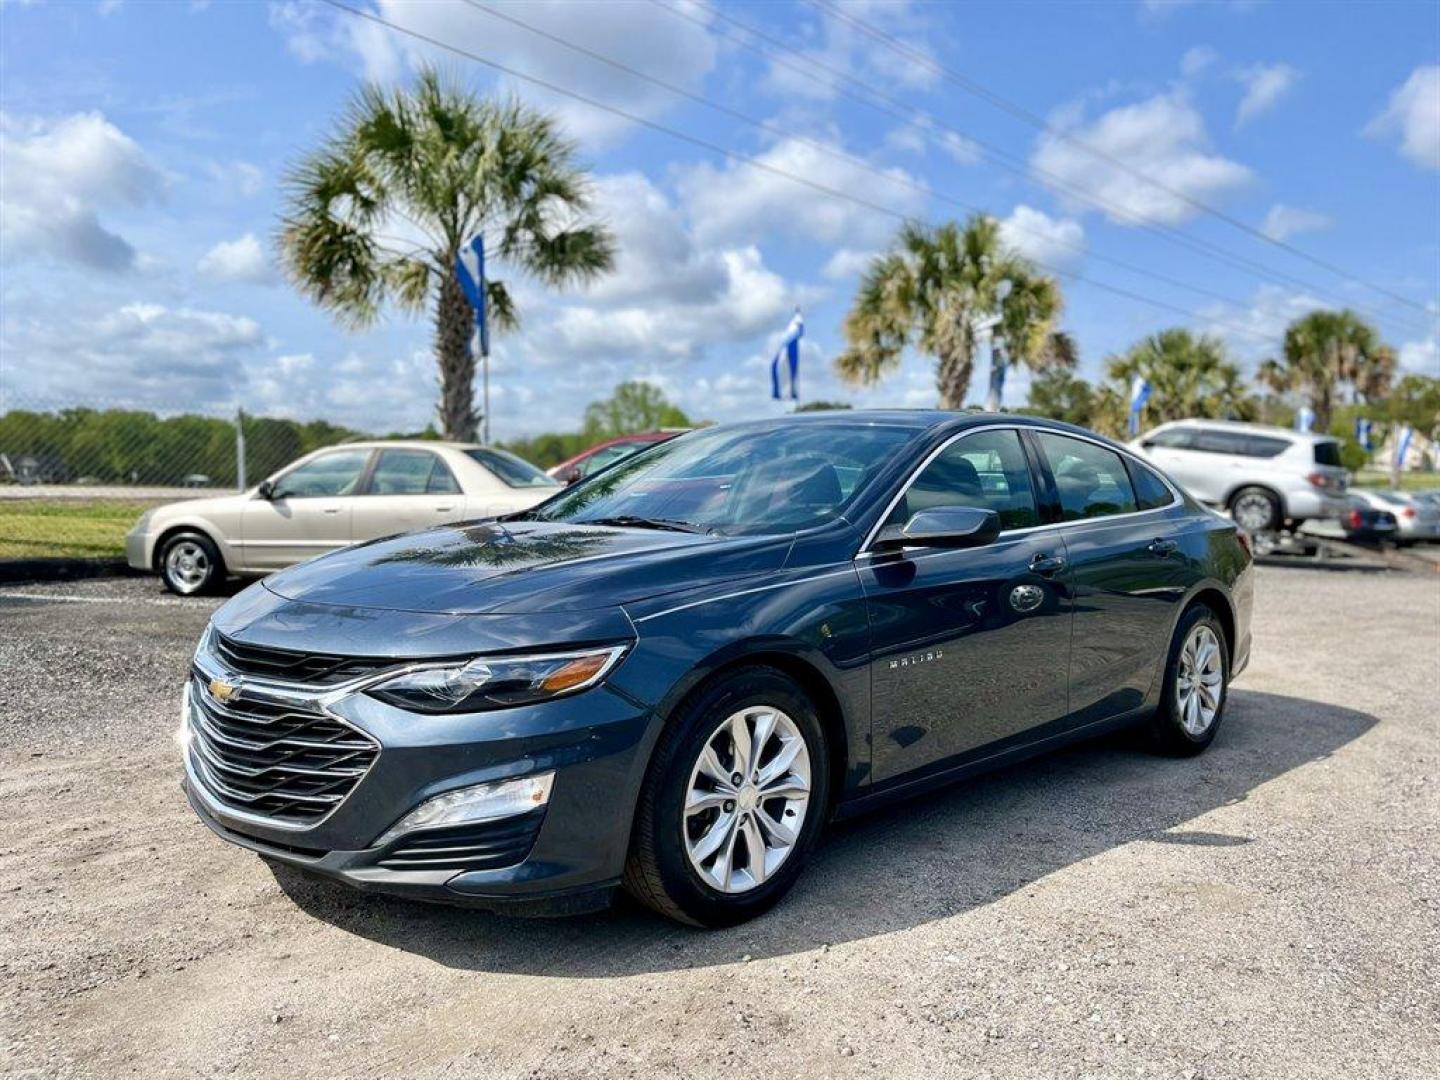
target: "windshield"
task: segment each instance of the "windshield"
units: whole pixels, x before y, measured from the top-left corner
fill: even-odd
[[[840,516],[854,493],[904,444],[917,434],[909,427],[859,423],[848,424],[799,424],[774,429],[720,428],[694,432],[656,445],[578,484],[528,516],[553,521],[639,525],[647,522],[728,534],[788,532],[823,524]]]
[[[477,448],[464,451],[471,458],[487,468],[506,484],[515,488],[558,487],[558,482],[528,462],[508,452],[491,448]]]

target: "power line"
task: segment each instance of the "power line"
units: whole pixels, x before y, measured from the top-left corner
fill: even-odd
[[[598,51],[564,38],[476,0],[463,0],[466,4],[486,14],[521,28],[556,44],[761,130],[811,147],[833,158],[844,161],[887,182],[905,187],[974,213],[988,213],[984,208],[905,177],[893,174],[852,153],[795,131],[746,114],[732,107],[652,75]],[[1130,272],[1237,307],[1247,307],[1247,301],[1177,279],[1142,266],[1095,251],[1083,243],[1045,236],[1061,246]],[[1040,230],[1016,224],[1018,230],[1039,237],[1043,235]],[[1038,265],[1053,269],[1037,261]]]
[[[826,195],[848,201],[875,212],[904,222],[911,219],[898,210],[795,174],[754,157],[608,104],[540,77],[526,73],[426,34],[389,21],[378,15],[335,0],[320,1],[345,13],[402,34],[507,75],[711,152],[812,189]],[[1274,344],[1274,337],[1240,325],[1202,315],[1194,311],[1071,271],[1045,266],[1051,272],[1115,295],[1203,322],[1229,329],[1233,332]]]
[[[768,48],[737,36],[663,0],[649,0],[657,7],[724,37],[850,100],[896,119],[934,141],[934,127],[950,133],[997,166],[1034,183],[1038,180],[1084,203],[1103,210],[1115,218],[1226,265],[1252,273],[1258,277],[1304,289],[1341,306],[1359,307],[1314,283],[1138,215],[1125,206],[1078,187],[1053,172],[1031,164],[940,119],[921,113],[909,104],[835,66],[798,54],[789,44],[721,9],[696,0],[691,5],[767,44]],[[1429,326],[1404,315],[1367,312],[1373,318],[1401,322],[1411,331],[1428,332]],[[777,52],[787,54],[833,78],[833,82],[806,70]],[[859,87],[868,98],[847,90],[844,83]]]
[[[843,10],[830,0],[807,0],[810,4],[860,31],[900,55],[931,68],[968,93],[1015,117],[1121,170],[1201,212],[1213,217],[1251,236],[1340,277],[1353,282],[1410,307],[1425,311],[1424,305],[1353,274],[1290,243],[1269,235],[1240,219],[1156,178],[1119,157],[1059,127],[1023,106],[947,66],[890,34]]]

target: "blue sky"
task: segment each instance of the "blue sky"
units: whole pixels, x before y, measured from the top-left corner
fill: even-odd
[[[505,13],[766,122],[765,132],[579,55],[461,1],[347,0],[388,20],[886,208],[890,214],[833,197],[509,78],[309,0],[277,3],[2,2],[0,13],[0,385],[8,404],[129,403],[165,410],[233,407],[389,430],[421,427],[432,418],[435,384],[427,324],[394,314],[372,332],[349,334],[286,287],[272,264],[283,170],[324,136],[361,79],[403,80],[428,58],[485,91],[514,92],[559,114],[596,174],[596,208],[622,244],[618,272],[588,290],[557,294],[520,283],[523,330],[495,342],[495,437],[575,426],[585,404],[627,377],[653,379],[695,416],[723,420],[770,413],[767,359],[797,302],[807,316],[802,396],[921,407],[935,403],[931,362],[911,355],[896,376],[864,393],[840,386],[828,369],[860,267],[895,231],[894,213],[937,221],[975,205],[1004,220],[1012,243],[1065,276],[1065,325],[1078,339],[1086,375],[1142,334],[1180,323],[1221,334],[1247,368],[1275,349],[1285,322],[1312,307],[1348,303],[1373,317],[1408,369],[1440,375],[1440,8],[1434,3],[847,3],[842,10],[902,43],[896,50],[811,3],[725,3],[723,11],[790,44],[781,61],[740,45],[745,36],[708,9],[678,1],[510,3]],[[1078,148],[1097,148],[1189,197],[1422,306],[1429,314],[1301,260]],[[1049,123],[1044,132],[949,80],[936,63]],[[885,113],[852,100],[860,90],[809,64],[842,71],[885,95]],[[1104,284],[1186,311],[1184,315],[1105,290]],[[1024,402],[1025,378],[1007,384],[1007,402]],[[983,396],[983,360],[971,396]]]

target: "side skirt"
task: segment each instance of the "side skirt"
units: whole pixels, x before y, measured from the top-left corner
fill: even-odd
[[[1151,714],[1155,705],[1148,703],[1142,707],[1046,738],[1006,749],[987,756],[969,760],[947,769],[912,780],[899,780],[879,790],[874,790],[847,798],[835,807],[831,820],[843,821],[892,803],[905,800],[963,780],[973,778],[1074,743],[1085,741],[1106,733],[1133,725]]]

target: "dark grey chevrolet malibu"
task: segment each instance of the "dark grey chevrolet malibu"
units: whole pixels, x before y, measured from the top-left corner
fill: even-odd
[[[1216,738],[1230,681],[1249,660],[1253,569],[1247,537],[1123,447],[1075,427],[1023,417],[899,411],[813,414],[696,430],[621,461],[525,513],[378,540],[323,557],[251,586],[219,609],[197,650],[183,704],[184,786],[194,810],[216,834],[271,859],[363,889],[494,909],[560,914],[602,906],[620,886],[665,915],[705,927],[732,924],[765,911],[791,888],[827,822],[1126,724],[1144,725],[1160,751],[1194,755]]]

